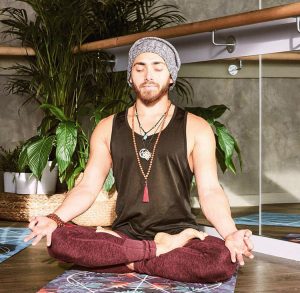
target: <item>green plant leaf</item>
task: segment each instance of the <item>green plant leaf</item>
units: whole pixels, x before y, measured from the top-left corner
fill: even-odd
[[[54,134],[53,136],[46,137],[42,137],[38,140],[35,141],[31,143],[27,146],[27,151],[28,165],[34,176],[40,179],[42,175],[42,173],[46,165],[49,158],[50,153],[52,149],[55,138]]]
[[[72,189],[74,187],[75,181],[79,174],[85,170],[80,166],[79,166],[72,170],[72,173],[70,173],[68,179],[67,177],[66,182],[67,184],[68,190]]]
[[[108,174],[104,183],[103,188],[106,192],[109,192],[113,186],[115,182],[115,181],[112,170],[111,168]]]
[[[58,120],[63,121],[67,121],[68,119],[65,115],[63,111],[58,107],[54,105],[48,104],[43,104],[39,107],[44,110],[46,109],[50,111]]]
[[[77,128],[75,123],[71,121],[64,121],[66,122],[61,122],[58,126],[56,132],[56,138],[57,142],[56,147],[56,157],[58,165],[59,173],[62,174],[67,168],[70,164],[72,157],[76,147],[77,141]]]
[[[233,138],[224,125],[219,122],[215,121],[214,125],[216,130],[216,134],[218,138],[218,142],[220,147],[224,153],[225,157],[225,164],[229,169],[235,173],[236,173],[236,171],[232,161],[232,158],[234,150],[234,144],[235,142]]]
[[[206,120],[210,120],[212,121],[218,118],[222,115],[223,115],[226,110],[230,110],[228,107],[222,104],[220,105],[214,105],[207,108],[199,107],[186,107],[185,109],[190,112],[205,119]]]

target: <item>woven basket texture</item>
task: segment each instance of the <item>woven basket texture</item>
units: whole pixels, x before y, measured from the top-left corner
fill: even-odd
[[[4,220],[23,221],[29,221],[30,218],[34,216],[44,216],[52,212],[59,207],[65,198],[65,194],[56,194],[52,195],[38,194],[26,194],[4,193],[0,193],[0,218]]]
[[[56,194],[52,195],[38,194],[26,194],[4,193],[0,193],[0,219],[18,221],[24,221],[28,222],[31,217],[38,216],[44,216],[53,212],[61,205],[67,194]],[[109,193],[102,190],[98,195],[95,201],[87,211],[72,220],[73,223],[84,226],[111,226],[116,217],[115,208],[116,206],[117,192]],[[78,185],[84,174],[80,174],[75,184]]]

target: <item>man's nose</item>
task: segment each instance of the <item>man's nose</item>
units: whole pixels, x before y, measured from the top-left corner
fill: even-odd
[[[145,81],[149,81],[153,80],[153,70],[152,72],[151,68],[147,68],[145,72]]]

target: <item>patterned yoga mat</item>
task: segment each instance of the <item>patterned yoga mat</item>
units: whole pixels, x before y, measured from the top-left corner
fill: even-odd
[[[102,273],[98,273],[86,271],[73,270],[69,270],[50,282],[36,293],[77,293],[92,292],[96,293],[101,292],[132,292],[141,293],[147,292],[151,293],[156,292],[193,292],[230,293],[234,292],[236,281],[236,276],[234,276],[226,282],[220,282],[211,284],[189,283],[184,283],[158,277],[134,273],[120,274]]]
[[[262,215],[262,225],[278,226],[299,227],[300,227],[300,214],[275,213],[263,212]],[[244,216],[235,218],[234,219],[235,223],[237,224],[254,225],[258,225],[259,218],[259,214],[252,214]]]
[[[14,255],[25,248],[31,244],[31,242],[26,243],[23,241],[24,237],[30,233],[30,229],[26,228],[0,227],[0,263],[4,261],[10,257]]]

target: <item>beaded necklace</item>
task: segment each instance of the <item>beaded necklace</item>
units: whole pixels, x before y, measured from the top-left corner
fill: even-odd
[[[165,112],[162,124],[154,145],[153,147],[152,154],[147,173],[145,173],[141,164],[140,158],[138,152],[135,136],[134,127],[134,115],[132,115],[132,135],[134,147],[138,164],[140,170],[145,180],[144,190],[143,195],[143,202],[149,202],[149,193],[147,183],[148,178],[152,167],[153,161],[154,158],[157,145],[162,131],[168,114],[171,105],[171,101],[166,112]],[[133,108],[136,113],[136,102],[133,107]]]

